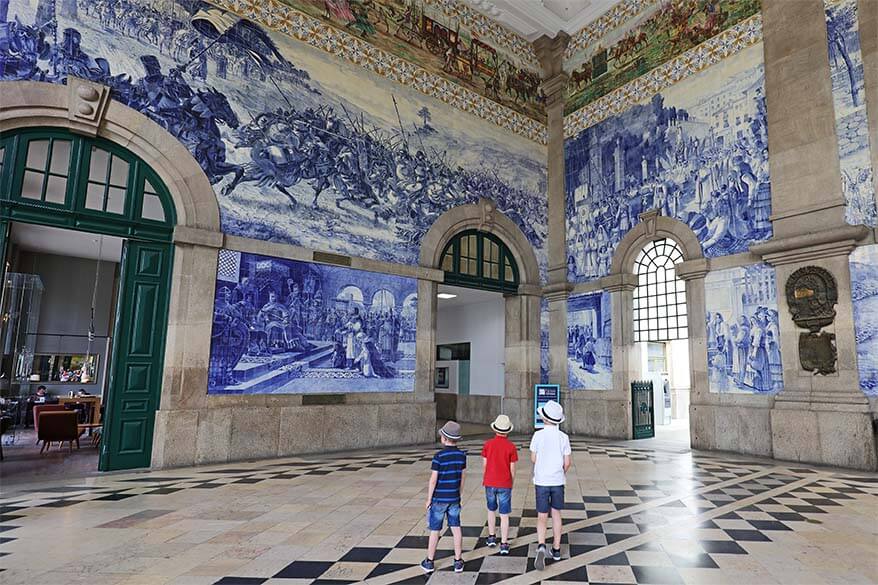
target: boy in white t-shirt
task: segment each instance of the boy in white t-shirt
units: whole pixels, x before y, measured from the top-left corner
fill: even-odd
[[[544,423],[544,428],[534,434],[530,445],[531,457],[534,468],[534,481],[536,497],[538,547],[535,560],[535,568],[542,571],[545,567],[547,552],[545,544],[548,518],[550,511],[552,516],[553,536],[553,547],[550,552],[554,561],[561,561],[562,512],[564,505],[564,488],[566,481],[566,473],[571,465],[571,449],[568,436],[559,429],[559,425],[565,420],[562,407],[558,402],[550,401],[539,409],[540,416]]]

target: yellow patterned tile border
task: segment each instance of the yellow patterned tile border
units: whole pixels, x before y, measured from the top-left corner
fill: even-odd
[[[565,117],[564,122],[565,139],[574,136],[583,130],[621,112],[672,85],[717,63],[762,40],[762,21],[761,14],[756,14],[649,72]]]
[[[573,35],[565,51],[564,60],[572,59],[578,51],[594,43],[611,31],[622,25],[627,21],[637,16],[651,6],[658,3],[658,0],[624,0],[614,6],[594,21]]]
[[[510,131],[541,144],[547,144],[547,130],[546,125],[428,71],[421,67],[385,51],[296,10],[275,0],[210,0],[212,4],[235,13],[254,22],[280,32],[356,64],[382,76],[417,90],[452,106],[500,126]]]

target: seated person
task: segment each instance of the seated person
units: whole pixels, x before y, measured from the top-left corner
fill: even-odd
[[[44,385],[40,385],[37,389],[32,401],[35,403],[45,403],[48,397],[47,389]]]

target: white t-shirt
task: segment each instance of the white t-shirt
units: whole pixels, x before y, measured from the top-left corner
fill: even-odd
[[[529,450],[536,454],[536,462],[534,466],[534,484],[540,486],[558,486],[565,485],[566,479],[563,467],[564,457],[572,454],[568,436],[556,426],[546,425],[543,429],[538,431],[533,435]]]

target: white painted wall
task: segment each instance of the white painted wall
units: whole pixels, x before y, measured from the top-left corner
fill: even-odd
[[[459,306],[443,308],[440,300],[437,318],[437,344],[469,342],[471,346],[470,373],[470,395],[504,395],[505,339],[505,302],[502,296],[498,294],[495,299]]]

